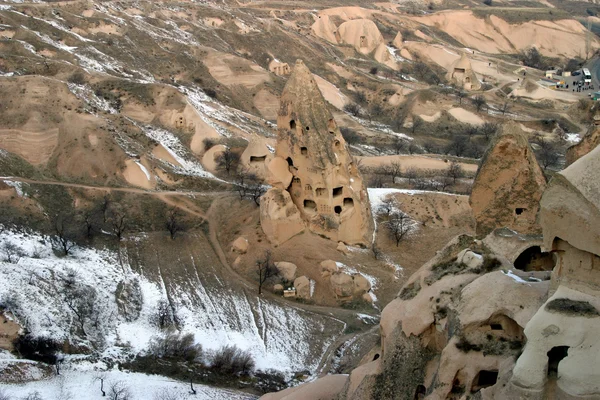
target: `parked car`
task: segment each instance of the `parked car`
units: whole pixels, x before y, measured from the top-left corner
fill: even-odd
[[[577,76],[581,75],[582,72],[579,69],[578,71],[574,71],[570,74],[573,76]]]

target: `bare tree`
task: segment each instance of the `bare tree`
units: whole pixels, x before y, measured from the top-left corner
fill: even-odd
[[[2,245],[2,252],[4,255],[3,260],[7,262],[17,264],[22,256],[24,256],[24,250],[18,246],[12,243],[7,242]]]
[[[71,217],[63,214],[58,214],[53,219],[54,234],[51,239],[51,241],[55,249],[62,251],[65,256],[69,255],[76,246],[75,242],[77,238],[72,227],[72,221]]]
[[[419,171],[414,167],[410,167],[405,171],[404,175],[408,180],[409,184],[412,184],[414,180],[418,178],[419,174]]]
[[[110,193],[106,193],[101,200],[99,204],[99,208],[103,218],[103,222],[106,223],[107,221],[107,215],[110,205],[112,201],[111,200]]]
[[[535,151],[538,161],[542,166],[545,171],[550,167],[557,166],[560,159],[558,146],[554,142],[547,140],[543,138],[539,138],[537,142],[539,148]]]
[[[480,95],[478,95],[473,98],[472,99],[472,103],[476,109],[477,113],[478,112],[484,107],[487,106],[487,103],[484,96]]]
[[[505,101],[501,107],[502,114],[505,115],[508,111],[510,107],[508,100],[505,100]]]
[[[86,326],[90,322],[93,326],[97,326],[99,321],[99,306],[96,301],[97,297],[97,292],[93,287],[81,284],[76,284],[74,287],[66,286],[64,292],[64,302],[74,315],[79,327],[80,331],[83,336],[87,336]]]
[[[466,135],[470,138],[473,136],[477,135],[479,133],[479,129],[478,127],[474,125],[468,124],[464,130],[465,135]]]
[[[452,178],[452,184],[456,184],[456,180],[463,177],[465,175],[464,171],[462,167],[458,162],[454,161],[452,161],[448,167],[446,171],[446,175],[447,177]]]
[[[467,97],[467,93],[463,90],[459,89],[456,91],[456,95],[459,100],[459,105],[463,104],[462,103],[463,98]]]
[[[360,106],[355,103],[347,103],[343,108],[344,111],[354,116],[354,117],[358,117],[360,115],[361,111],[361,110]]]
[[[394,183],[397,177],[401,177],[402,175],[402,170],[400,162],[394,161],[386,166],[387,174],[391,176],[392,178],[392,182]]]
[[[392,214],[389,219],[385,224],[389,235],[396,243],[397,248],[400,242],[412,231],[413,227],[413,223],[409,216],[403,212],[399,211]]]
[[[129,388],[124,381],[116,381],[111,383],[107,394],[109,400],[131,400],[131,393]]]
[[[392,147],[395,152],[395,154],[399,155],[400,154],[407,148],[407,144],[406,141],[400,138],[397,138],[393,141],[392,146]]]
[[[216,161],[217,167],[226,171],[227,175],[229,175],[231,170],[235,168],[238,164],[240,159],[240,155],[232,150],[228,147],[216,157]]]
[[[111,225],[112,231],[116,238],[120,242],[127,227],[126,222],[125,223],[126,218],[125,214],[120,212],[114,212],[111,218]]]
[[[447,150],[448,153],[452,152],[458,157],[462,157],[466,152],[470,146],[470,142],[468,137],[463,135],[458,135],[453,137],[451,143],[448,145]]]
[[[167,213],[166,218],[165,225],[170,234],[171,239],[173,240],[177,234],[177,233],[185,230],[185,226],[181,220],[181,213],[178,208],[174,207],[169,209]]]
[[[251,180],[248,184],[248,197],[253,200],[256,206],[260,206],[260,199],[266,192],[266,187],[256,178]]]
[[[413,134],[423,125],[424,121],[423,119],[416,115],[413,115],[412,118],[412,126],[411,131]]]
[[[492,122],[485,122],[480,128],[481,133],[482,133],[486,140],[487,141],[488,141],[495,135],[499,128],[499,124]]]
[[[156,314],[151,317],[151,322],[161,329],[173,327],[177,327],[180,322],[178,316],[176,307],[166,299],[162,299],[157,303]]]
[[[262,285],[274,276],[278,274],[278,271],[272,259],[272,255],[270,250],[266,250],[262,258],[261,258],[256,261],[256,272],[258,276],[259,283],[258,292],[259,295],[262,294]]]
[[[377,209],[377,214],[382,216],[389,217],[399,206],[399,202],[394,196],[390,195],[383,199]]]

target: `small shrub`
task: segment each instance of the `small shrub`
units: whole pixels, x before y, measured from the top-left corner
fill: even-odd
[[[210,364],[211,368],[223,374],[248,375],[254,370],[255,362],[250,353],[243,351],[234,345],[232,346],[224,346],[214,352]]]
[[[419,281],[415,281],[402,289],[399,295],[400,299],[405,300],[409,300],[413,298],[417,295],[421,288]]]
[[[207,151],[218,143],[217,140],[210,138],[205,138],[203,141],[205,151]]]
[[[493,0],[484,0],[483,3],[488,6],[492,6]]]
[[[194,335],[190,333],[189,334],[181,335],[174,333],[170,333],[163,337],[156,337],[151,340],[149,350],[155,357],[162,358],[170,358],[188,361],[194,361],[202,356],[202,348],[200,344],[195,344]]]
[[[80,71],[76,71],[78,72],[74,72],[68,79],[68,82],[78,85],[84,85],[86,82],[85,75]]]
[[[595,317],[600,316],[600,312],[593,306],[589,302],[573,300],[565,298],[559,298],[551,301],[545,306],[546,311],[564,314],[572,316]]]
[[[345,141],[350,145],[356,144],[360,142],[361,138],[359,134],[354,130],[350,128],[344,127],[340,129],[342,135]]]
[[[217,97],[217,93],[214,89],[210,88],[203,88],[204,93],[208,96],[214,99],[218,98]]]
[[[377,75],[378,71],[378,68],[376,67],[372,67],[370,70],[370,74],[375,75]]]

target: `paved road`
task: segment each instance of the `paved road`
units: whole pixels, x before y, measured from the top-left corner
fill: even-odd
[[[600,90],[600,58],[596,57],[592,59],[587,63],[586,63],[585,67],[589,69],[592,76],[592,82],[596,91]]]

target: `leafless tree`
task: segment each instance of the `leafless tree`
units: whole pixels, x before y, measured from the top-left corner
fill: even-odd
[[[472,103],[476,109],[477,113],[478,112],[487,105],[487,103],[484,96],[480,95],[478,95],[473,98],[472,99]]]
[[[177,314],[177,310],[174,305],[165,299],[162,299],[158,302],[155,316],[153,316],[151,322],[161,329],[164,329],[172,327],[177,327],[180,321]]]
[[[538,161],[542,166],[544,170],[557,165],[560,159],[559,150],[558,146],[553,142],[540,137],[537,143],[539,148],[535,151]]]
[[[17,264],[22,256],[25,254],[23,249],[17,245],[7,242],[2,245],[3,260],[7,262]]]
[[[407,144],[405,140],[398,138],[396,138],[392,144],[392,147],[395,152],[396,155],[400,154],[407,148]]]
[[[453,137],[451,143],[448,145],[447,150],[448,153],[453,152],[457,157],[461,157],[466,153],[469,148],[470,144],[469,137],[462,135],[458,135]]]
[[[499,128],[499,124],[492,122],[485,122],[480,128],[481,133],[482,133],[486,140],[487,142],[491,139],[493,135],[495,135]]]
[[[467,93],[463,90],[460,90],[460,89],[456,91],[456,95],[459,100],[459,105],[463,104],[462,103],[463,98],[467,97]]]
[[[171,239],[174,239],[178,232],[185,230],[185,226],[181,220],[181,213],[178,208],[174,207],[167,211],[165,225],[170,234]]]
[[[272,255],[270,250],[266,250],[262,258],[261,258],[256,261],[256,272],[258,276],[259,285],[258,290],[258,295],[262,294],[262,288],[265,282],[266,282],[274,276],[278,274],[278,271],[272,259]]]
[[[508,111],[510,107],[508,100],[505,100],[505,101],[501,107],[502,114],[505,115]]]
[[[347,103],[343,108],[344,111],[356,117],[360,116],[361,112],[361,109],[359,105],[355,103]]]
[[[400,242],[412,231],[413,227],[413,223],[409,216],[403,212],[399,211],[392,214],[388,220],[385,224],[389,235],[396,243],[397,248]]]
[[[411,184],[413,183],[415,179],[417,179],[419,175],[419,171],[414,167],[410,167],[405,171],[404,175],[408,180],[409,184]]]
[[[111,202],[111,198],[109,193],[106,193],[100,201],[99,206],[99,208],[103,218],[103,222],[106,223],[107,221],[107,215]]]
[[[252,179],[248,184],[247,190],[248,188],[247,196],[255,202],[256,206],[260,206],[260,199],[266,192],[266,187],[257,179]]]
[[[392,177],[392,182],[395,182],[396,178],[402,176],[402,170],[400,162],[395,161],[391,163],[386,165],[387,174]]]
[[[418,116],[417,115],[413,115],[412,118],[412,125],[411,132],[414,134],[417,130],[421,128],[421,127],[424,123],[424,120]]]
[[[226,171],[227,175],[229,175],[231,170],[235,168],[238,164],[240,159],[240,155],[232,150],[228,147],[216,157],[216,161],[217,167]]]
[[[116,381],[111,383],[107,394],[109,400],[131,400],[131,393],[129,388],[124,381]]]
[[[436,182],[435,189],[438,191],[446,191],[453,183],[453,181],[451,177],[447,176],[443,176],[442,178],[437,181]]]
[[[83,336],[87,336],[86,325],[90,323],[95,326],[99,323],[99,304],[96,302],[97,298],[97,292],[93,287],[82,284],[77,284],[72,287],[66,286],[63,294],[65,303],[74,315]]]
[[[399,207],[399,203],[397,199],[393,196],[389,195],[382,200],[380,205],[379,205],[377,210],[377,214],[381,216],[388,217]]]
[[[58,214],[53,219],[54,234],[51,239],[53,246],[57,249],[63,252],[65,256],[69,255],[76,246],[76,241],[77,237],[73,230],[71,217],[63,214]]]
[[[458,162],[454,161],[452,161],[448,167],[446,171],[446,175],[447,177],[452,178],[452,184],[456,184],[456,180],[463,177],[465,175],[464,171],[462,167]]]
[[[464,130],[464,134],[468,136],[470,138],[473,136],[477,135],[479,133],[479,129],[478,127],[474,125],[468,124],[465,128]]]
[[[112,231],[116,238],[120,242],[125,232],[127,227],[126,222],[126,218],[125,214],[117,211],[118,212],[114,212],[110,220],[111,224]]]

